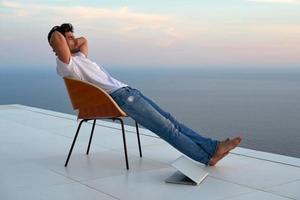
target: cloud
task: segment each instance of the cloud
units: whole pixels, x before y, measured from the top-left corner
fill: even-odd
[[[10,8],[17,8],[21,7],[21,4],[20,4],[16,2],[3,1],[1,2],[0,3],[1,7]]]
[[[235,17],[216,20],[209,20],[210,14],[200,13],[196,18],[192,15],[181,16],[155,12],[142,12],[125,5],[113,8],[84,6],[71,4],[65,5],[54,5],[16,1],[0,1],[0,26],[3,37],[0,38],[1,45],[6,47],[0,53],[2,59],[7,57],[10,62],[19,60],[20,64],[34,55],[40,55],[43,51],[49,53],[49,48],[45,37],[52,26],[66,22],[74,24],[76,36],[87,36],[90,42],[91,54],[105,63],[120,65],[158,65],[162,64],[173,65],[191,65],[215,63],[219,64],[242,63],[278,63],[291,62],[299,64],[298,55],[300,51],[298,44],[300,40],[300,26],[291,19],[288,23],[266,20],[256,20],[260,18],[251,12],[251,17],[255,15],[255,21]],[[300,2],[295,0],[246,0],[254,2],[285,3]],[[44,53],[45,59],[35,59],[34,62],[43,62],[48,59],[50,64],[50,58]],[[264,52],[268,52],[269,57],[263,58]],[[281,12],[274,15],[284,16]],[[33,46],[37,48],[27,48]]]
[[[249,0],[247,1],[262,3],[274,3],[289,4],[300,4],[300,0]]]
[[[23,3],[11,1],[2,1],[0,4],[0,8],[10,12],[0,12],[1,21],[10,20],[8,21],[14,20],[18,23],[31,23],[48,24],[50,26],[64,22],[75,22],[75,25],[85,29],[104,34],[119,34],[123,37],[138,38],[146,38],[154,40],[153,43],[162,46],[169,46],[175,43],[177,39],[179,39],[181,35],[174,25],[175,20],[171,17],[163,14],[139,12],[132,10],[127,6],[123,6],[116,8],[109,8],[85,6],[81,6],[49,5],[33,3]]]

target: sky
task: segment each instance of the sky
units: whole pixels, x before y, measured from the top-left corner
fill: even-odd
[[[55,66],[55,57],[47,41],[47,34],[52,27],[67,22],[73,24],[76,37],[83,36],[87,38],[89,43],[89,58],[104,66],[124,68],[251,68],[300,68],[300,0],[180,0],[156,0],[146,1],[138,0],[120,1],[114,0],[106,1],[78,0],[52,1],[24,0],[0,0],[0,68],[49,68]]]

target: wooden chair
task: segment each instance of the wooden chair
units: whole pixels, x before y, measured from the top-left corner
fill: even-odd
[[[91,143],[96,122],[97,119],[109,119],[121,121],[120,122],[122,130],[124,149],[126,164],[126,168],[129,169],[126,142],[124,125],[123,121],[121,117],[127,117],[127,115],[117,104],[106,91],[105,91],[98,86],[94,84],[74,78],[68,77],[64,77],[64,81],[72,104],[74,110],[78,109],[78,119],[82,119],[79,124],[71,146],[67,159],[65,163],[65,167],[67,166],[82,123],[93,119],[93,124],[89,141],[86,153],[88,156],[89,152]],[[142,157],[141,145],[140,142],[139,131],[137,122],[135,122],[136,128],[139,151],[140,157]]]

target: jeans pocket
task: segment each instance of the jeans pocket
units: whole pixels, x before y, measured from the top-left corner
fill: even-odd
[[[131,95],[130,92],[131,94],[130,88],[126,87],[125,87],[123,88],[122,88],[118,90],[112,94],[111,95],[111,96],[114,100],[120,107],[124,105],[125,103],[126,105],[126,99]]]

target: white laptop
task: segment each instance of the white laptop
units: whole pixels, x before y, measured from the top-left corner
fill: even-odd
[[[208,172],[201,168],[204,166],[184,156],[181,156],[172,163],[172,166],[178,170],[178,171],[168,178],[166,180],[167,183],[186,184],[189,185],[198,185],[208,176]]]

